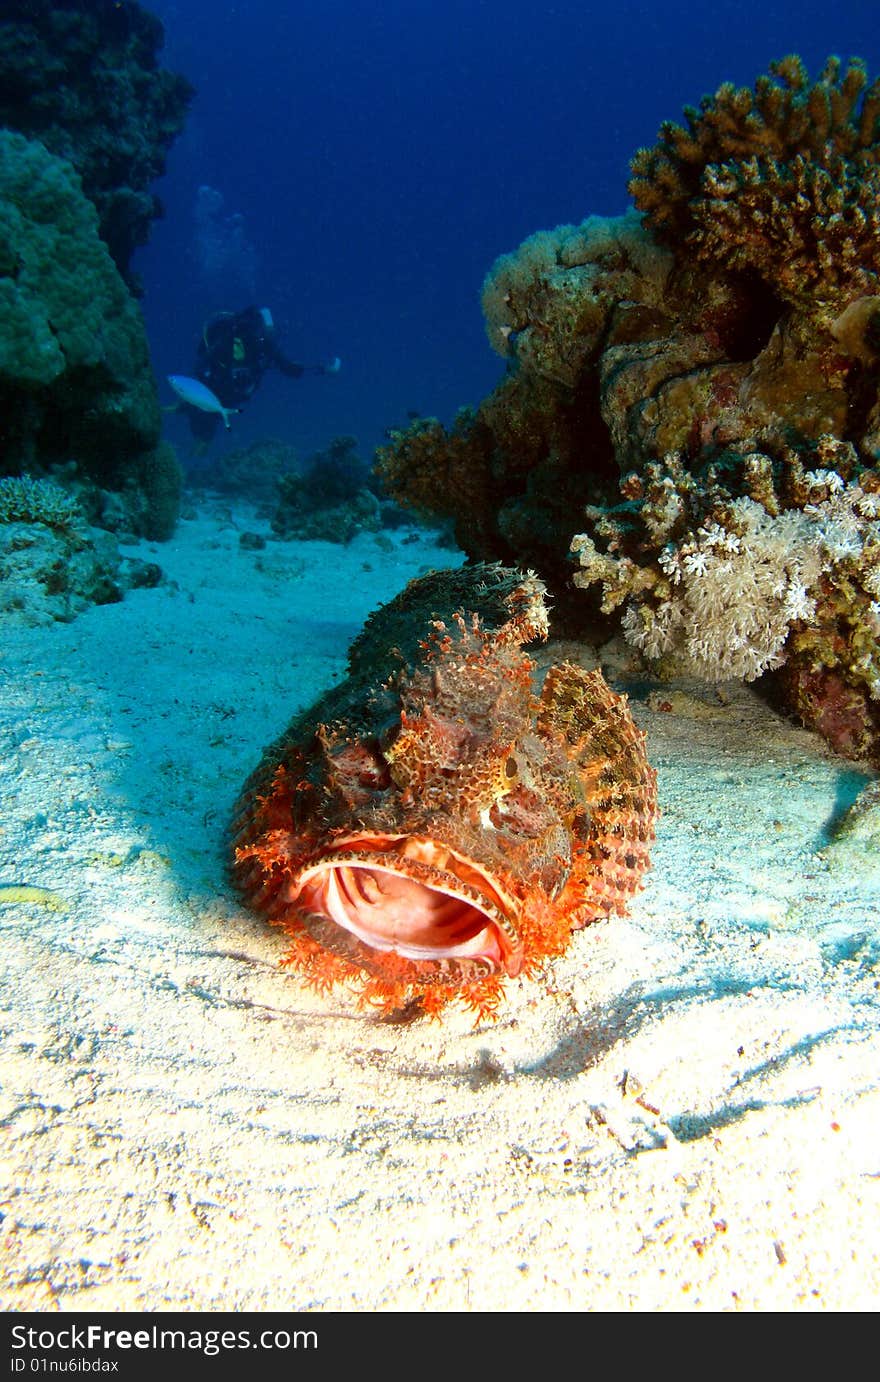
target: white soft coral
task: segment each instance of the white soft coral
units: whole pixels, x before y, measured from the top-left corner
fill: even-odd
[[[758,503],[745,497],[731,505],[731,528],[711,521],[675,545],[667,546],[660,558],[661,568],[674,585],[671,594],[649,617],[629,615],[624,626],[627,638],[653,659],[668,654],[697,674],[714,679],[743,678],[749,681],[781,662],[783,646],[793,620],[812,618],[816,604],[808,589],[818,580],[822,565],[816,528],[802,514],[789,512],[774,518]]]

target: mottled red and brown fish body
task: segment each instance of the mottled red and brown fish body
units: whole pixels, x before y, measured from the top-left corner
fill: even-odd
[[[290,935],[288,962],[321,990],[346,981],[389,1013],[418,1001],[431,1014],[458,997],[483,1017],[495,1013],[506,980],[534,970],[565,948],[573,929],[625,908],[647,868],[656,815],[656,777],[624,698],[611,691],[601,674],[564,663],[551,668],[538,695],[534,688],[535,666],[522,647],[548,633],[543,585],[535,577],[491,566],[423,577],[370,619],[350,652],[350,677],[297,719],[269,750],[243,790],[235,815],[233,875],[247,901]]]

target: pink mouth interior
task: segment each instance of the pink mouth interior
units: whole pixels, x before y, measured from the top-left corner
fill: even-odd
[[[375,950],[393,952],[407,959],[425,960],[480,958],[513,976],[519,972],[523,957],[497,902],[473,886],[474,865],[466,865],[470,877],[466,883],[449,870],[450,852],[442,850],[443,869],[434,867],[430,842],[421,842],[412,871],[407,862],[417,850],[404,844],[398,859],[384,852],[378,857],[337,854],[305,870],[298,884],[298,905],[310,913],[325,916]]]

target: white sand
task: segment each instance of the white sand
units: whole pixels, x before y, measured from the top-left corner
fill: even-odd
[[[250,514],[210,504],[168,544],[136,551],[162,565],[171,582],[52,628],[0,632],[0,882],[52,889],[65,910],[1,895],[4,1033],[0,1114],[3,1232],[0,1304],[11,1311],[224,1310],[875,1310],[880,1302],[880,974],[879,875],[857,851],[820,856],[828,826],[868,777],[831,757],[815,737],[776,717],[746,688],[659,693],[634,705],[659,773],[663,815],[648,886],[627,918],[584,930],[540,982],[512,982],[500,1022],[480,1029],[458,1008],[438,1022],[395,1027],[358,1012],[346,994],[320,999],[279,968],[284,939],[241,908],[224,879],[224,824],[240,786],[271,737],[341,672],[347,647],[369,610],[424,568],[454,559],[423,540],[384,551],[367,535],[346,548],[320,543],[271,543],[262,554],[239,549],[237,528],[257,526]]]

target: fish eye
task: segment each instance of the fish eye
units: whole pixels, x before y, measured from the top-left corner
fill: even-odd
[[[506,777],[511,780],[517,776],[518,771],[516,761],[513,756],[509,756],[505,764],[505,768],[504,769]]]

